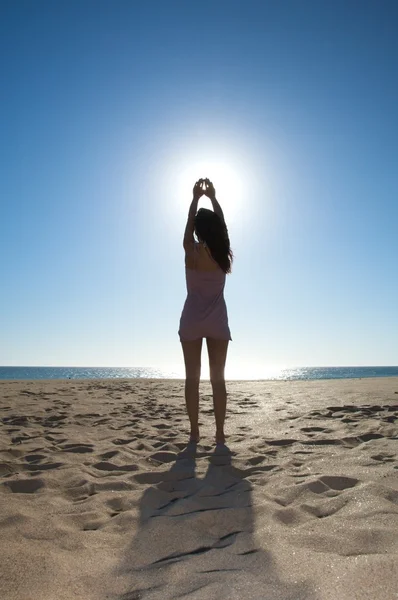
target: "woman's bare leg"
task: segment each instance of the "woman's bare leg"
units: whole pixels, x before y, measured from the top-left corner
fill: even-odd
[[[202,338],[194,341],[187,341],[181,342],[183,350],[184,356],[186,374],[185,387],[185,396],[186,406],[191,428],[190,437],[192,441],[199,441],[199,428],[198,424],[199,406],[199,387],[201,367]]]
[[[213,400],[216,428],[216,443],[225,443],[224,425],[226,410],[227,397],[224,373],[228,347],[228,340],[218,340],[211,338],[206,338],[209,357],[210,377],[213,393]]]

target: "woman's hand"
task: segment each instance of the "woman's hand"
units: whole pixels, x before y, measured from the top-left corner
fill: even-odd
[[[216,191],[212,182],[207,178],[204,180],[205,186],[204,194],[209,197],[210,200],[214,200],[216,196]]]
[[[194,201],[198,201],[202,195],[206,193],[203,189],[202,186],[204,181],[203,179],[199,179],[195,184],[193,190],[193,197]]]

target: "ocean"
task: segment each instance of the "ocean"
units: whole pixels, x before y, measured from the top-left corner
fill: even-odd
[[[183,371],[171,371],[151,368],[127,367],[19,367],[0,367],[0,380],[29,380],[52,379],[80,379],[125,378],[159,378],[180,379],[184,377]],[[374,367],[369,366],[365,367],[307,367],[274,369],[270,370],[264,369],[241,377],[226,374],[229,379],[252,380],[308,380],[386,377],[398,376],[398,366],[380,366]]]

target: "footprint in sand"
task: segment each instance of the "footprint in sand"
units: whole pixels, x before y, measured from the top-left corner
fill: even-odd
[[[295,439],[277,439],[275,440],[268,440],[267,439],[266,444],[273,446],[289,446],[299,441]]]
[[[358,484],[359,480],[355,478],[343,476],[321,476],[318,480],[327,486],[331,489],[341,491],[355,486]]]
[[[0,463],[0,477],[8,477],[14,473],[15,473],[16,469],[16,467],[7,463]]]
[[[34,493],[45,486],[44,480],[37,478],[32,478],[30,479],[22,479],[11,481],[4,482],[4,485],[10,489],[14,493]]]
[[[266,465],[256,465],[245,469],[243,468],[234,467],[234,474],[238,476],[243,479],[256,475],[262,474],[266,472],[276,470],[274,469],[280,470],[279,465],[275,464],[270,464]],[[217,457],[212,457],[215,458]]]
[[[320,427],[312,426],[314,427],[304,427],[300,429],[301,431],[306,432],[323,432],[328,433],[332,431],[331,429]]]
[[[339,439],[312,439],[308,441],[302,441],[301,444],[306,445],[343,445],[343,442]]]
[[[259,464],[263,462],[266,458],[266,455],[258,455],[251,458],[247,461],[249,464],[254,466]]]
[[[66,497],[74,503],[84,502],[88,498],[96,494],[97,492],[93,483],[83,478],[78,484],[75,484],[67,488],[64,493]]]
[[[128,471],[135,471],[140,470],[138,466],[134,464],[128,465],[126,464],[121,466],[105,461],[101,461],[92,465],[91,466],[98,470],[105,471],[110,471],[108,472],[115,471],[123,472]]]
[[[111,419],[109,418],[103,418],[99,420],[94,422],[93,425],[94,426],[96,426],[108,423]]]
[[[77,453],[89,453],[93,452],[94,448],[95,447],[91,444],[83,444],[85,443],[80,444],[76,443],[77,444],[69,443],[71,444],[66,444],[60,447],[62,451],[66,452]]]
[[[155,461],[159,463],[167,463],[174,462],[177,458],[177,454],[174,452],[162,451],[164,452],[157,452],[151,455],[148,459],[148,460]]]
[[[118,454],[119,454],[119,451],[117,450],[113,450],[115,451],[110,451],[100,454],[100,456],[101,458],[106,460],[112,458]]]
[[[12,445],[13,444],[19,444],[25,442],[29,440],[36,439],[42,436],[38,435],[32,435],[30,436],[26,434],[22,434],[22,435],[11,438]]]
[[[132,437],[130,438],[119,438],[112,440],[112,443],[116,445],[124,445],[128,444],[136,439],[136,437]]]
[[[18,416],[12,415],[8,417],[4,417],[2,420],[4,424],[7,424],[17,426],[23,426],[28,425],[28,417],[26,416]]]
[[[56,469],[64,465],[64,463],[60,462],[55,462],[53,463],[49,463],[31,464],[23,465],[23,469],[26,471],[40,471]]]
[[[370,458],[376,461],[383,462],[394,462],[395,458],[395,455],[386,453],[379,453],[381,454],[373,455]]]
[[[113,511],[113,516],[120,513],[130,509],[132,505],[130,501],[124,496],[117,497],[111,498],[105,501],[105,505]]]

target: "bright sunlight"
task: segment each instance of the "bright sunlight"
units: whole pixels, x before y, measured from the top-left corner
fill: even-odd
[[[242,194],[242,181],[239,176],[239,171],[225,163],[217,162],[199,162],[188,166],[183,170],[178,178],[179,183],[178,190],[185,207],[187,203],[187,194],[189,194],[196,180],[200,178],[209,178],[215,186],[217,198],[225,209],[225,211],[230,219],[234,216],[238,207]],[[210,203],[204,196],[201,200],[202,203]]]

